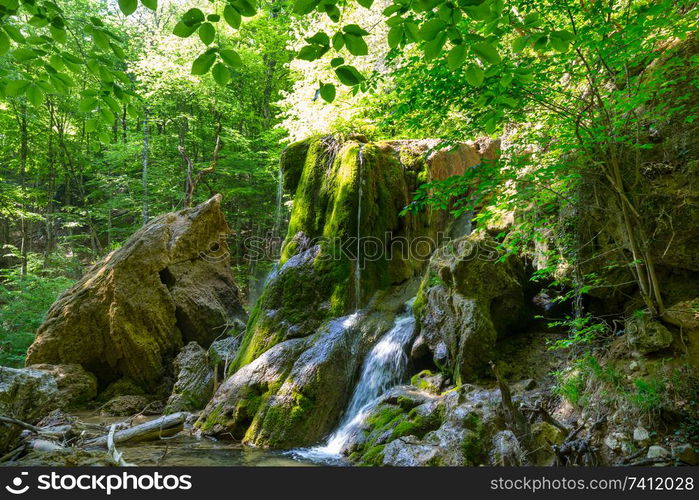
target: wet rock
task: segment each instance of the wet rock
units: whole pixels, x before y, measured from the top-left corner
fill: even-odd
[[[636,442],[642,446],[646,446],[650,444],[651,440],[650,438],[650,434],[645,428],[641,427],[636,427],[633,432],[633,438]]]
[[[437,251],[431,260],[421,293],[416,302],[416,313],[419,317],[420,329],[419,342],[426,344],[432,354],[433,362],[447,374],[453,374],[457,382],[466,381],[485,371],[497,339],[507,334],[509,330],[520,322],[524,310],[523,273],[521,262],[513,255],[499,262],[495,241],[483,233],[474,233],[451,243]]]
[[[434,374],[428,370],[424,370],[411,378],[411,384],[421,390],[434,394],[439,394],[444,386],[445,384],[445,379],[444,375],[440,373]]]
[[[274,389],[279,387],[293,366],[298,357],[307,345],[307,339],[292,339],[276,345],[236,372],[221,385],[205,408],[196,424],[205,433],[214,435],[228,433],[237,439],[243,439],[263,401],[270,396]]]
[[[30,424],[34,424],[41,418],[55,408],[59,400],[59,389],[54,377],[45,372],[31,369],[17,369],[5,367],[0,367],[0,415],[17,419]],[[23,429],[15,425],[0,423],[0,452],[5,451],[15,445]]]
[[[143,412],[149,405],[151,401],[148,397],[140,395],[122,395],[111,399],[100,408],[100,414],[108,416],[131,416]]]
[[[214,386],[214,372],[210,365],[206,351],[197,342],[190,342],[183,348],[175,359],[174,366],[177,378],[165,409],[166,413],[172,413],[180,411],[194,411],[202,409],[208,402],[213,394]]]
[[[624,445],[628,443],[629,439],[628,435],[622,432],[613,432],[604,437],[604,441],[605,445],[610,449],[615,452],[621,452]]]
[[[521,447],[519,442],[513,432],[509,430],[504,430],[496,434],[493,439],[493,447],[490,453],[490,464],[498,466],[520,466],[524,464],[526,459],[526,455]]]
[[[672,447],[672,457],[676,459],[689,465],[695,466],[699,465],[699,451],[692,446],[688,444],[680,444]]]
[[[669,451],[665,448],[661,446],[655,445],[649,447],[647,454],[647,458],[652,459],[667,458],[671,455]]]
[[[122,378],[108,385],[98,396],[98,401],[105,402],[119,396],[128,395],[145,395],[145,390],[128,378]]]
[[[668,348],[672,343],[673,337],[671,332],[660,322],[653,319],[646,313],[641,315],[635,315],[627,320],[625,328],[629,345],[644,354],[650,353]]]
[[[229,364],[234,358],[237,350],[240,344],[240,338],[238,337],[227,336],[225,337],[214,341],[211,345],[208,351],[208,356],[210,365],[215,368]]]
[[[78,364],[96,376],[100,384],[107,384],[126,376],[150,393],[161,385],[167,367],[185,341],[196,340],[206,346],[221,333],[221,327],[246,320],[227,261],[227,248],[222,236],[228,233],[228,227],[220,208],[220,195],[198,206],[155,218],[139,230],[120,248],[114,251],[90,269],[79,282],[63,294],[51,307],[28,353],[27,364]]]
[[[61,408],[71,408],[83,405],[96,397],[97,393],[97,381],[94,375],[84,370],[81,366],[76,364],[62,365],[36,364],[31,368],[48,373],[56,379],[57,384],[59,391],[59,404]]]

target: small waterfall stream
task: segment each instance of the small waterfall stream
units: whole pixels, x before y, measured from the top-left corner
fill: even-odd
[[[360,257],[361,245],[361,223],[363,184],[362,173],[364,160],[363,155],[363,145],[360,143],[358,154],[358,189],[357,212],[357,234],[356,259],[354,277],[354,281],[356,300],[356,309],[358,310],[361,306],[361,261]]]
[[[367,355],[362,366],[361,375],[345,413],[338,427],[323,445],[304,450],[299,450],[295,453],[304,458],[319,460],[340,456],[345,446],[364,421],[367,415],[377,399],[389,389],[402,382],[407,368],[408,358],[406,351],[414,333],[415,320],[412,313],[412,299],[407,305],[407,311],[397,316],[391,329],[387,331]]]

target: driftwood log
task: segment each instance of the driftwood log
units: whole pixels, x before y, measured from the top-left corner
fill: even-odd
[[[174,435],[182,430],[188,414],[184,412],[180,412],[169,415],[163,416],[148,422],[126,429],[117,431],[113,433],[113,442],[116,443],[143,441],[157,439]],[[105,447],[108,445],[109,435],[105,435],[100,437],[88,440],[83,444],[87,447]]]

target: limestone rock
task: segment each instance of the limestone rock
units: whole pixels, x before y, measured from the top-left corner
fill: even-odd
[[[491,464],[499,466],[520,466],[524,464],[526,456],[519,442],[513,432],[509,430],[504,430],[496,434],[493,439],[493,447],[490,453],[490,460]]]
[[[175,359],[174,366],[177,378],[170,396],[166,405],[166,413],[172,413],[180,411],[194,411],[202,409],[208,402],[213,394],[214,386],[214,372],[210,365],[206,351],[197,342],[190,342],[183,348]]]
[[[668,348],[672,343],[673,337],[671,332],[660,322],[652,319],[646,314],[641,315],[636,315],[626,320],[626,328],[625,328],[629,345],[644,354],[650,353]]]
[[[0,367],[0,415],[17,419],[34,425],[38,420],[51,411],[58,402],[59,394],[59,388],[53,376],[48,373],[31,369],[17,369],[5,367]],[[0,454],[13,446],[21,433],[22,429],[14,425],[0,423]]]
[[[537,450],[531,455],[532,464],[539,466],[552,466],[555,462],[555,455],[552,449],[552,445],[559,445],[563,443],[565,437],[560,429],[547,422],[540,421],[535,423],[531,426],[532,442],[532,449]]]
[[[70,408],[82,405],[94,399],[97,394],[97,381],[94,375],[84,370],[81,366],[76,364],[62,365],[36,364],[38,365],[32,365],[32,369],[39,370],[50,374],[55,378],[59,392],[59,396],[58,401],[61,408]]]
[[[670,457],[670,452],[665,448],[661,446],[655,445],[649,447],[647,454],[647,458],[651,459],[656,458],[666,458]]]
[[[78,364],[96,376],[101,384],[107,384],[125,376],[149,391],[154,390],[160,383],[168,365],[184,342],[197,340],[207,347],[226,325],[246,320],[227,262],[227,247],[223,238],[229,231],[220,207],[220,194],[199,206],[155,218],[139,230],[119,249],[114,251],[90,269],[79,282],[63,294],[51,307],[28,353],[27,364]]]
[[[638,443],[643,446],[647,446],[651,441],[649,432],[645,428],[641,427],[636,427],[633,432],[633,439]]]
[[[422,290],[416,302],[416,313],[419,317],[420,335],[413,350],[413,356],[418,356],[417,348],[421,343],[427,346],[435,364],[447,374],[453,374],[457,382],[467,381],[485,369],[496,341],[503,336],[521,320],[524,307],[523,276],[522,264],[513,255],[502,261],[497,260],[496,243],[484,233],[475,233],[455,241],[439,250],[432,257]]]

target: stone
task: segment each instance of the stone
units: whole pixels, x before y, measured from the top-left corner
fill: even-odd
[[[128,378],[151,393],[162,385],[163,377],[183,343],[196,340],[206,347],[222,332],[222,327],[244,323],[246,318],[228,263],[225,236],[230,232],[221,209],[221,196],[217,195],[199,206],[156,217],[130,237],[122,247],[112,252],[94,266],[52,305],[27,355],[27,364],[78,364],[95,375],[102,386],[124,377]]]
[[[220,366],[224,366],[230,363],[234,358],[240,343],[240,337],[225,336],[225,337],[214,341],[209,348],[208,355],[210,365],[215,368]]]
[[[42,371],[30,369],[18,369],[6,367],[0,367],[0,415],[17,419],[30,424],[35,424],[44,416],[54,409],[59,401],[59,389],[55,379],[51,374]],[[0,423],[0,453],[7,451],[15,445],[23,429],[15,425]]]
[[[649,447],[647,454],[647,458],[651,459],[666,458],[671,456],[670,452],[665,448],[661,446],[655,445]]]
[[[625,433],[621,432],[613,432],[605,436],[604,441],[605,445],[613,451],[616,452],[621,452],[623,447],[624,443],[629,441],[629,437]]]
[[[498,339],[506,336],[512,328],[521,326],[525,306],[523,287],[524,278],[522,263],[513,255],[501,260],[496,251],[497,243],[484,232],[476,232],[458,240],[451,242],[436,252],[432,257],[415,306],[416,315],[419,319],[421,352],[415,347],[412,352],[414,356],[426,350],[421,345],[426,345],[434,363],[447,375],[453,375],[456,384],[466,382],[489,371],[488,362],[492,357],[494,346]]]
[[[627,319],[625,325],[625,329],[629,345],[641,353],[646,354],[669,348],[672,343],[673,339],[672,333],[663,324],[653,319],[646,313],[639,315],[635,315]]]
[[[190,342],[183,348],[175,359],[174,364],[176,379],[172,392],[166,404],[165,413],[171,413],[182,411],[190,412],[202,409],[208,402],[213,394],[214,386],[214,371],[210,365],[206,351],[197,342]]]
[[[689,444],[680,444],[672,447],[672,457],[676,459],[689,465],[695,466],[699,465],[699,451],[695,448]]]
[[[65,409],[78,407],[92,401],[97,395],[97,380],[94,375],[84,370],[81,366],[76,364],[62,365],[36,364],[31,368],[51,374],[56,380],[59,391],[59,407]]]
[[[641,427],[636,427],[633,432],[633,439],[642,446],[646,446],[650,444],[651,440],[650,438],[650,434],[645,428]]]
[[[490,452],[490,464],[498,466],[519,466],[523,465],[526,459],[526,455],[519,442],[513,432],[509,430],[505,430],[497,433],[493,438],[493,447]]]
[[[555,464],[556,458],[552,446],[562,444],[566,437],[560,429],[547,422],[540,421],[532,424],[531,429],[532,443],[531,448],[534,450],[529,457],[533,465],[542,466],[551,466]]]

